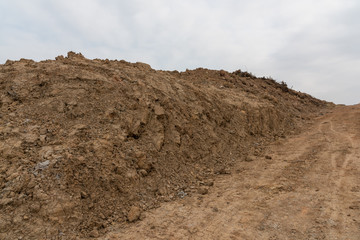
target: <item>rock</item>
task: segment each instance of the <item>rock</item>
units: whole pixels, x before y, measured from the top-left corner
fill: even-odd
[[[158,193],[163,196],[167,195],[168,192],[166,187],[162,186],[164,187],[160,187],[158,190]]]
[[[7,181],[11,181],[17,178],[20,174],[19,172],[13,172],[12,174],[11,172],[11,176],[10,174],[6,179]]]
[[[154,137],[154,142],[155,148],[158,150],[156,151],[161,151],[164,141],[164,134],[161,132],[157,134]]]
[[[136,149],[134,153],[135,157],[139,159],[146,158],[146,153],[143,151],[139,151],[141,150]]]
[[[47,161],[42,162],[37,165],[38,168],[44,169],[48,167],[50,163],[50,161],[49,160],[45,160]]]
[[[254,157],[248,156],[245,158],[245,162],[250,162],[254,161]]]
[[[213,186],[214,185],[214,181],[213,180],[210,180],[203,182],[202,185],[207,186]]]
[[[48,167],[50,163],[50,161],[48,160],[41,162],[36,165],[35,167],[35,171],[38,170],[43,170],[47,168],[48,168]]]
[[[35,190],[33,194],[34,198],[39,200],[41,201],[45,201],[49,199],[49,196],[42,191],[43,190],[38,189],[36,190]]]
[[[40,137],[36,134],[32,133],[29,133],[24,135],[24,140],[28,143],[35,143],[39,138]]]
[[[54,152],[54,150],[52,146],[44,146],[44,148],[43,146],[39,152],[39,156],[43,159],[50,159],[52,155]]]
[[[146,170],[142,169],[140,169],[139,172],[140,175],[144,177],[148,175],[148,172]]]
[[[45,128],[41,128],[39,131],[40,135],[46,135],[48,132],[49,131]]]
[[[173,139],[174,143],[175,143],[180,146],[181,144],[181,135],[178,131],[174,130],[173,133]]]
[[[90,237],[94,238],[98,238],[99,236],[99,232],[95,229],[93,229],[89,234]]]
[[[227,174],[231,174],[231,173],[230,169],[224,168],[219,169],[217,172],[216,170],[216,174],[220,174],[224,175]]]
[[[88,194],[86,192],[82,191],[81,191],[80,195],[81,199],[84,199],[88,197]]]
[[[183,191],[179,191],[177,195],[178,195],[179,198],[184,198],[186,196],[188,196],[186,195],[188,194]]]
[[[27,185],[27,189],[31,189],[35,187],[36,185],[36,181],[33,175],[32,174],[28,184]]]
[[[208,192],[208,188],[204,187],[200,187],[198,190],[198,193],[202,195],[206,195]]]
[[[40,135],[40,138],[39,138],[42,143],[45,143],[46,141],[46,135]]]
[[[147,171],[150,171],[152,167],[152,164],[149,162],[144,158],[140,159],[139,159],[137,163],[138,167],[141,169],[143,169]]]
[[[133,180],[133,181],[139,178],[138,177],[138,176],[136,171],[134,170],[130,170],[126,173],[125,177],[126,175],[126,178],[130,179],[128,180]]]
[[[35,213],[39,212],[41,208],[41,204],[38,202],[33,202],[35,203],[31,204],[29,208],[30,212]]]
[[[96,155],[101,156],[104,154],[108,153],[112,150],[113,146],[113,144],[111,142],[104,139],[98,139],[93,142],[93,148],[96,154]]]
[[[0,207],[3,206],[5,206],[12,203],[13,201],[13,199],[11,198],[3,198],[1,199],[0,200]]]
[[[127,216],[129,222],[134,222],[138,220],[140,218],[141,212],[140,208],[135,206],[132,206]]]
[[[69,134],[69,136],[73,136],[82,131],[88,128],[86,125],[82,124],[78,124],[74,126]]]
[[[157,116],[161,116],[165,114],[165,110],[159,105],[155,105],[154,110],[154,111]]]

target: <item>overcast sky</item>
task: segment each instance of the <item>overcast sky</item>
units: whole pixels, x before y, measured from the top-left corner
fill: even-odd
[[[289,87],[335,103],[353,104],[360,103],[360,0],[352,0],[197,0],[37,0],[0,0],[0,65],[8,59],[15,60],[26,58],[37,60],[52,59],[59,55],[65,55],[70,50],[83,53],[86,58],[121,59],[132,62],[140,61],[148,63],[155,69],[172,70],[182,70],[200,67],[233,71],[239,69],[248,71],[258,76],[270,76],[279,81],[286,81]]]

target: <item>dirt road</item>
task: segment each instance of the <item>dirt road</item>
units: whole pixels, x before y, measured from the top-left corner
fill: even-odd
[[[300,134],[277,142],[271,145],[262,156],[255,157],[254,161],[248,162],[240,162],[231,175],[222,175],[216,179],[213,187],[209,188],[209,193],[205,195],[199,194],[163,204],[161,207],[145,213],[142,220],[125,226],[114,227],[114,231],[102,239],[355,239],[360,239],[360,105],[335,108],[331,113],[319,117]]]

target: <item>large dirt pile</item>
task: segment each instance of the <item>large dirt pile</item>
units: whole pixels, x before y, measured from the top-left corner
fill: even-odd
[[[155,71],[148,64],[103,60],[90,60],[70,51],[67,57],[58,56],[55,61],[35,62],[31,60],[9,61],[0,67],[0,239],[22,237],[26,239],[88,237],[103,234],[112,223],[137,219],[138,212],[157,206],[159,202],[185,197],[201,186],[211,185],[210,179],[216,174],[229,173],[234,162],[250,160],[246,157],[250,151],[257,154],[265,142],[284,136],[294,130],[303,119],[325,108],[328,104],[305,94],[288,89],[285,83],[280,84],[270,79],[259,79],[240,71],[232,73],[204,69],[182,72]]]

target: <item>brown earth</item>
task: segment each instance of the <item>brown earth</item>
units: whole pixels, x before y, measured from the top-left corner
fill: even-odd
[[[216,178],[214,185],[206,196],[197,195],[179,201],[162,204],[160,208],[152,210],[145,214],[144,219],[138,223],[115,227],[112,233],[101,239],[281,239],[337,239],[356,240],[360,238],[360,105],[355,106],[338,107],[331,113],[317,118],[300,134],[274,142],[264,152],[265,156],[256,157],[253,162],[245,163],[241,162],[234,167],[235,173],[230,176],[223,176]]]
[[[346,108],[337,110],[331,115],[323,117],[328,122],[321,125],[318,119],[306,134],[286,140],[286,137],[297,133],[316,117],[330,110],[333,105],[288,88],[285,83],[279,83],[267,78],[256,78],[249,73],[238,71],[233,73],[203,69],[182,72],[156,71],[146,64],[84,58],[81,54],[69,52],[67,57],[58,56],[55,61],[48,60],[37,62],[31,60],[7,61],[0,69],[0,239],[84,239],[106,236],[122,239],[130,238],[137,239],[145,238],[174,239],[194,238],[199,239],[243,238],[296,236],[305,238],[311,234],[322,237],[345,232],[357,225],[358,201],[343,203],[344,191],[351,187],[351,196],[356,195],[358,189],[353,149],[357,144],[352,135],[346,135],[350,128],[338,122],[336,111],[345,111],[350,118],[354,113]],[[274,146],[264,155],[265,146],[275,142]],[[342,207],[347,207],[350,217],[341,214]]]

